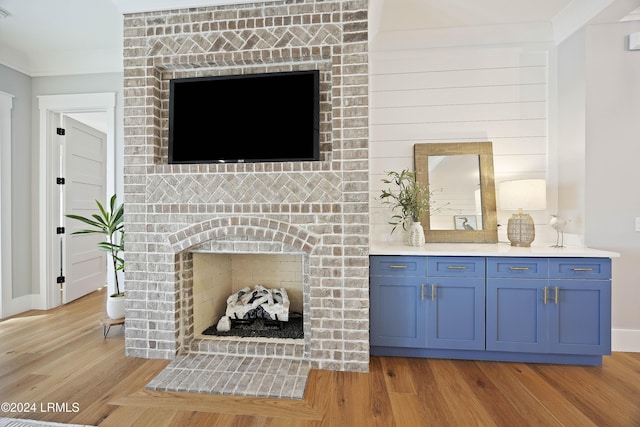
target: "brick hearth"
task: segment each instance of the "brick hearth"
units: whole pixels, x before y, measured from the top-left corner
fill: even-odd
[[[175,359],[156,377],[145,388],[158,391],[192,392],[197,393],[276,398],[299,399],[303,398],[310,368],[309,361],[267,356],[255,357],[241,355],[207,354],[183,355]]]
[[[125,189],[127,245],[125,350],[129,356],[180,360],[216,352],[226,345],[232,355],[234,348],[246,346],[261,349],[261,343],[237,344],[205,342],[196,338],[193,330],[192,255],[194,251],[220,253],[298,253],[305,258],[304,280],[305,338],[302,344],[277,343],[264,351],[278,359],[301,361],[321,369],[367,371],[369,357],[368,224],[368,79],[367,0],[288,1],[186,9],[126,15],[124,22],[125,126]],[[199,165],[169,165],[167,159],[168,112],[168,80],[179,77],[304,70],[321,70],[321,161],[313,162]]]

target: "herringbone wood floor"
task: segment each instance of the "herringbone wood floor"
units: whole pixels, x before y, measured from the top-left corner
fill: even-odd
[[[100,291],[67,305],[47,312],[31,312],[0,322],[0,403],[28,404],[29,412],[0,412],[0,417],[25,418],[106,426],[376,426],[640,426],[640,353],[615,353],[605,359],[602,367],[588,367],[377,357],[371,359],[369,374],[311,370],[304,401],[231,397],[146,391],[144,387],[169,361],[124,358],[124,342],[121,328],[116,326],[105,340],[97,320],[103,315],[104,292]]]

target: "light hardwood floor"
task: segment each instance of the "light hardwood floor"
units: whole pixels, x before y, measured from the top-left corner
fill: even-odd
[[[0,322],[0,401],[26,405],[32,412],[0,412],[0,417],[26,418],[60,422],[107,426],[279,426],[541,426],[640,426],[640,353],[616,353],[605,358],[602,367],[590,367],[378,357],[371,357],[369,374],[312,370],[303,401],[295,401],[146,391],[144,387],[169,361],[124,358],[124,341],[121,326],[114,327],[107,339],[103,339],[101,326],[97,323],[103,312],[104,292],[100,291],[65,306],[46,312],[31,312]]]

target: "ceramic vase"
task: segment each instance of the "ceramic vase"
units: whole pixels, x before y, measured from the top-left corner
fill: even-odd
[[[108,296],[107,299],[106,309],[108,317],[112,319],[119,319],[124,318],[125,312],[125,307],[124,309],[125,301],[125,295],[119,296]]]
[[[424,229],[419,221],[413,221],[409,229],[409,246],[421,247],[425,244],[425,240]]]

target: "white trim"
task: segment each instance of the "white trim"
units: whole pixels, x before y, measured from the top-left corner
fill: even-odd
[[[628,329],[612,329],[612,351],[625,352],[640,352],[640,330]]]
[[[636,33],[631,33],[629,36],[629,50],[640,50],[640,32],[634,32]]]
[[[101,93],[39,96],[39,151],[38,206],[40,206],[38,219],[39,241],[38,265],[40,269],[38,274],[39,296],[36,308],[43,309],[52,308],[60,304],[60,296],[55,282],[56,272],[55,246],[58,242],[55,232],[56,222],[57,190],[52,182],[58,168],[58,148],[55,139],[56,118],[61,114],[77,112],[106,112],[107,118],[107,153],[106,157],[107,171],[107,181],[105,198],[109,195],[115,193],[115,115],[116,93]]]
[[[11,200],[11,162],[12,158],[11,149],[12,142],[11,121],[11,111],[13,107],[13,95],[0,91],[0,231],[0,319],[18,312],[13,312],[12,273],[12,241]]]
[[[553,17],[551,21],[553,26],[554,38],[555,43],[557,46],[585,25],[614,2],[614,0],[572,0],[566,7]]]

